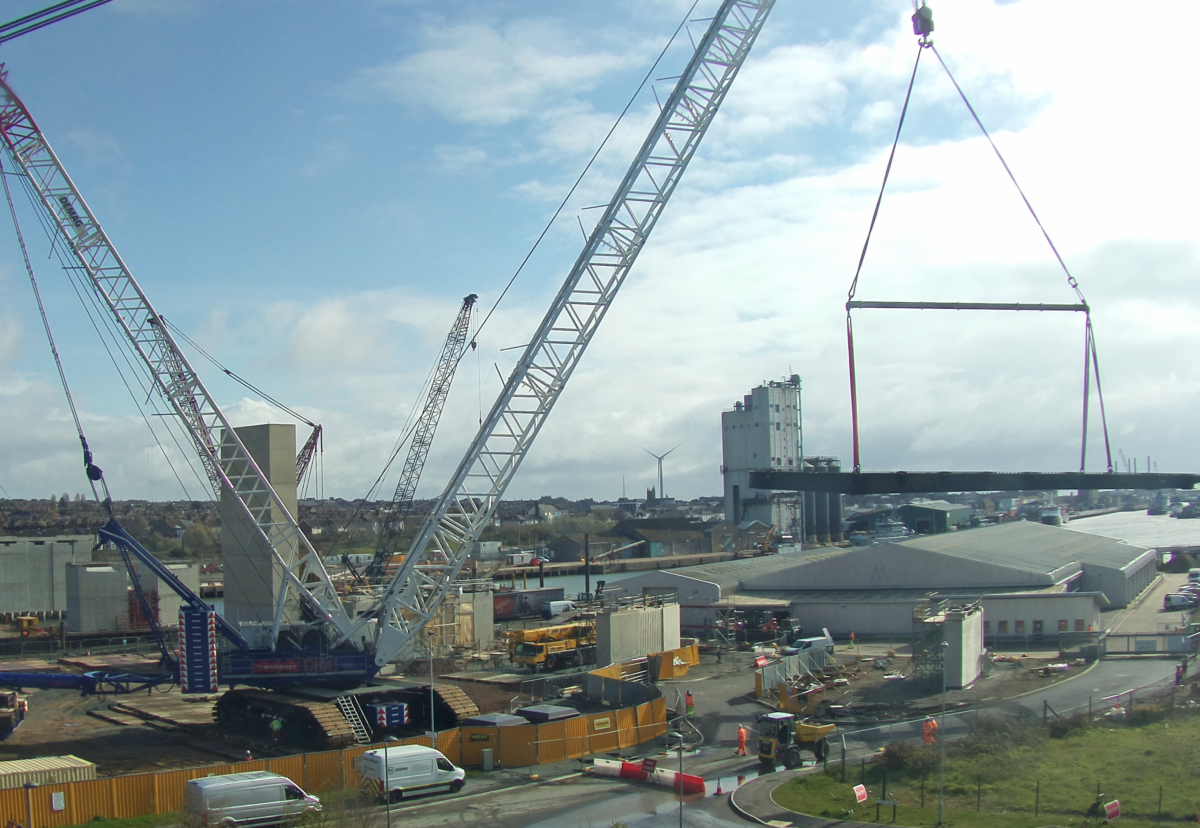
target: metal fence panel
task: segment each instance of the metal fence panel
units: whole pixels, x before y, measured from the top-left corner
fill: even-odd
[[[309,754],[305,755],[304,776],[304,789],[309,793],[314,794],[345,789],[346,781],[343,774],[342,750]]]
[[[588,754],[588,722],[583,716],[564,721],[566,737],[566,757],[570,759],[579,758]]]
[[[460,744],[459,752],[462,766],[473,766],[482,765],[482,752],[486,749],[492,749],[494,758],[497,752],[498,739],[497,732],[499,728],[492,726],[480,726],[478,727],[463,727],[458,729]]]
[[[119,818],[142,816],[155,813],[154,795],[155,791],[155,774],[144,774],[116,778],[114,791],[116,807],[114,817]]]
[[[621,748],[627,748],[639,744],[636,708],[626,708],[615,711],[618,732],[619,744]]]
[[[438,736],[436,748],[452,763],[456,765],[461,765],[461,739],[458,728],[440,732]]]
[[[305,784],[304,775],[304,758],[302,754],[269,759],[268,768],[270,772],[286,777],[303,788]]]
[[[537,725],[515,725],[498,728],[498,744],[499,748],[496,760],[499,765],[506,768],[526,767],[537,764]]]
[[[542,724],[538,726],[538,764],[546,764],[563,761],[567,758],[566,735],[567,734],[565,721],[559,721]]]
[[[587,717],[588,725],[589,748],[591,753],[609,752],[619,750],[620,742],[617,726],[615,711],[592,715]]]

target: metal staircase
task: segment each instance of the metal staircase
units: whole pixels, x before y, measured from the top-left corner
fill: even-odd
[[[356,698],[351,695],[337,697],[336,703],[349,725],[354,734],[355,740],[360,744],[367,744],[371,742],[371,731],[364,719],[363,712]]]

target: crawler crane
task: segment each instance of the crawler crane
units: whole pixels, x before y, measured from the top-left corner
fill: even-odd
[[[774,4],[774,0],[723,0],[629,168],[449,482],[411,544],[402,564],[371,607],[354,618],[348,613],[321,560],[176,343],[5,76],[0,79],[0,143],[23,177],[54,235],[125,340],[133,358],[145,368],[158,397],[186,429],[217,498],[226,495],[248,520],[257,541],[269,553],[280,582],[273,620],[245,636],[188,589],[112,519],[99,534],[139,559],[185,599],[189,621],[181,633],[185,659],[178,676],[189,689],[215,690],[215,684],[280,689],[304,687],[353,688],[369,682],[381,669],[405,665],[415,657],[419,632],[439,606],[602,321],[731,86]],[[228,641],[212,664],[216,631]],[[98,480],[102,474],[86,452],[88,476]]]

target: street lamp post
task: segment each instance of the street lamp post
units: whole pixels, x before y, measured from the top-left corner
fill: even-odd
[[[947,641],[942,641],[940,645],[942,653],[942,702],[941,719],[938,730],[938,739],[940,746],[940,778],[938,816],[938,825],[943,826],[944,793],[945,781],[945,743],[947,736],[945,728],[946,702],[946,685],[947,669],[946,656],[949,645]]]
[[[667,734],[668,738],[673,738],[678,737],[679,743],[679,766],[678,791],[680,799],[679,818],[679,822],[680,828],[683,826],[683,806],[684,802],[683,795],[683,758],[684,734],[680,731],[678,732],[671,732]]]

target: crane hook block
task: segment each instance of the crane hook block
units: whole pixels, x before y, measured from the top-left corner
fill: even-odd
[[[931,34],[934,30],[934,26],[932,14],[932,10],[923,4],[912,14],[913,33],[924,38]]]

